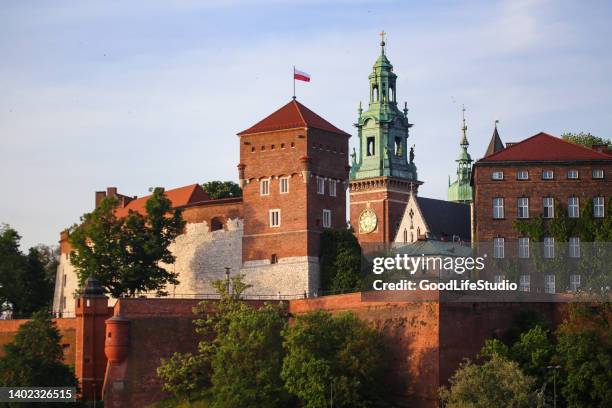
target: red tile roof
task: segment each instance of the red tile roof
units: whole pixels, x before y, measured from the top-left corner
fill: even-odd
[[[541,132],[518,143],[512,145],[506,148],[481,159],[482,162],[499,161],[564,161],[587,160],[612,160],[612,156],[602,153],[596,151],[586,147],[565,141],[557,137]]]
[[[307,127],[314,128],[338,134],[349,136],[349,134],[339,129],[294,99],[276,111],[254,125],[238,134],[242,135],[280,130]]]
[[[210,199],[208,195],[200,185],[196,184],[165,191],[166,196],[170,199],[173,208],[179,207],[197,202],[206,201]],[[144,215],[146,214],[146,202],[152,196],[148,195],[131,201],[124,207],[117,209],[115,215],[118,217],[124,217],[132,210]]]

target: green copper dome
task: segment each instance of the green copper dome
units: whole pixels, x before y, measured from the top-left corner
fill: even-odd
[[[397,76],[393,71],[393,67],[385,53],[384,33],[382,32],[381,51],[369,76],[369,100],[368,107],[365,111],[359,103],[358,119],[355,125],[358,130],[359,146],[359,155],[356,150],[352,153],[350,177],[351,180],[385,176],[413,180],[417,180],[417,170],[414,161],[414,146],[408,146],[409,128],[413,125],[408,122],[408,111],[406,104],[402,112],[397,107],[396,82]]]

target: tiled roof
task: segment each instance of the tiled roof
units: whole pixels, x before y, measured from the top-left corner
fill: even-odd
[[[209,200],[209,196],[201,186],[197,184],[195,184],[165,191],[166,196],[170,199],[173,208],[179,207],[198,202]],[[148,195],[131,201],[124,207],[117,209],[115,215],[118,217],[124,217],[132,210],[144,215],[146,214],[146,202],[152,196]]]
[[[612,156],[602,153],[596,151],[586,147],[565,141],[557,137],[542,132],[483,158],[481,162],[500,161],[553,161],[598,160],[612,160]]]
[[[471,236],[470,225],[470,205],[429,198],[418,196],[416,198],[420,210],[432,234],[437,237],[445,236],[450,237],[454,235],[458,236],[465,241],[470,241]]]
[[[502,142],[497,129],[497,126],[495,126],[493,134],[487,149],[485,153],[485,157],[489,156],[499,151],[504,149],[504,147],[503,142]]]
[[[294,99],[273,113],[249,128],[237,134],[242,135],[280,130],[304,127],[316,128],[322,130],[338,134],[349,136],[347,133],[339,129]]]

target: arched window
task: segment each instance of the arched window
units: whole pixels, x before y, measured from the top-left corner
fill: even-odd
[[[373,88],[373,101],[376,102],[378,101],[379,96],[378,92],[378,88],[379,87],[375,86]]]
[[[219,230],[223,230],[223,224],[221,220],[217,217],[211,218],[210,229],[211,232]]]
[[[393,102],[395,102],[395,92],[393,86],[390,86],[389,89],[389,100]]]
[[[402,156],[402,147],[401,138],[399,137],[395,137],[395,145],[394,143],[395,149],[395,155],[398,156]]]
[[[414,234],[412,231],[410,234],[410,241],[411,243],[414,242]]]
[[[366,153],[367,151],[367,156],[374,156],[375,154],[375,137],[367,137],[366,142],[367,140],[367,146]]]
[[[406,243],[408,240],[408,233],[406,227],[403,232],[404,239],[404,243]]]

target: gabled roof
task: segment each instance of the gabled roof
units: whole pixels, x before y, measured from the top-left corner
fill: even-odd
[[[470,205],[464,204],[416,196],[418,206],[431,234],[437,237],[451,237],[455,234],[465,241],[470,241],[471,235],[470,224]]]
[[[482,159],[483,162],[498,161],[569,161],[592,160],[612,160],[612,156],[599,152],[583,146],[565,141],[557,137],[541,132],[520,142],[507,147],[504,149]]]
[[[194,184],[182,187],[165,191],[166,196],[170,199],[173,208],[179,207],[198,202],[206,201],[210,199],[205,190],[198,184]],[[131,201],[124,207],[117,209],[115,215],[118,217],[122,217],[127,216],[130,210],[146,215],[146,202],[152,195],[148,195]]]
[[[294,99],[276,111],[254,125],[238,134],[239,136],[249,134],[306,127],[318,129],[342,135],[349,136],[349,134],[339,129]]]
[[[492,137],[485,153],[485,157],[489,156],[500,151],[504,149],[504,147],[503,142],[502,142],[497,129],[497,128],[496,124],[493,132]]]

